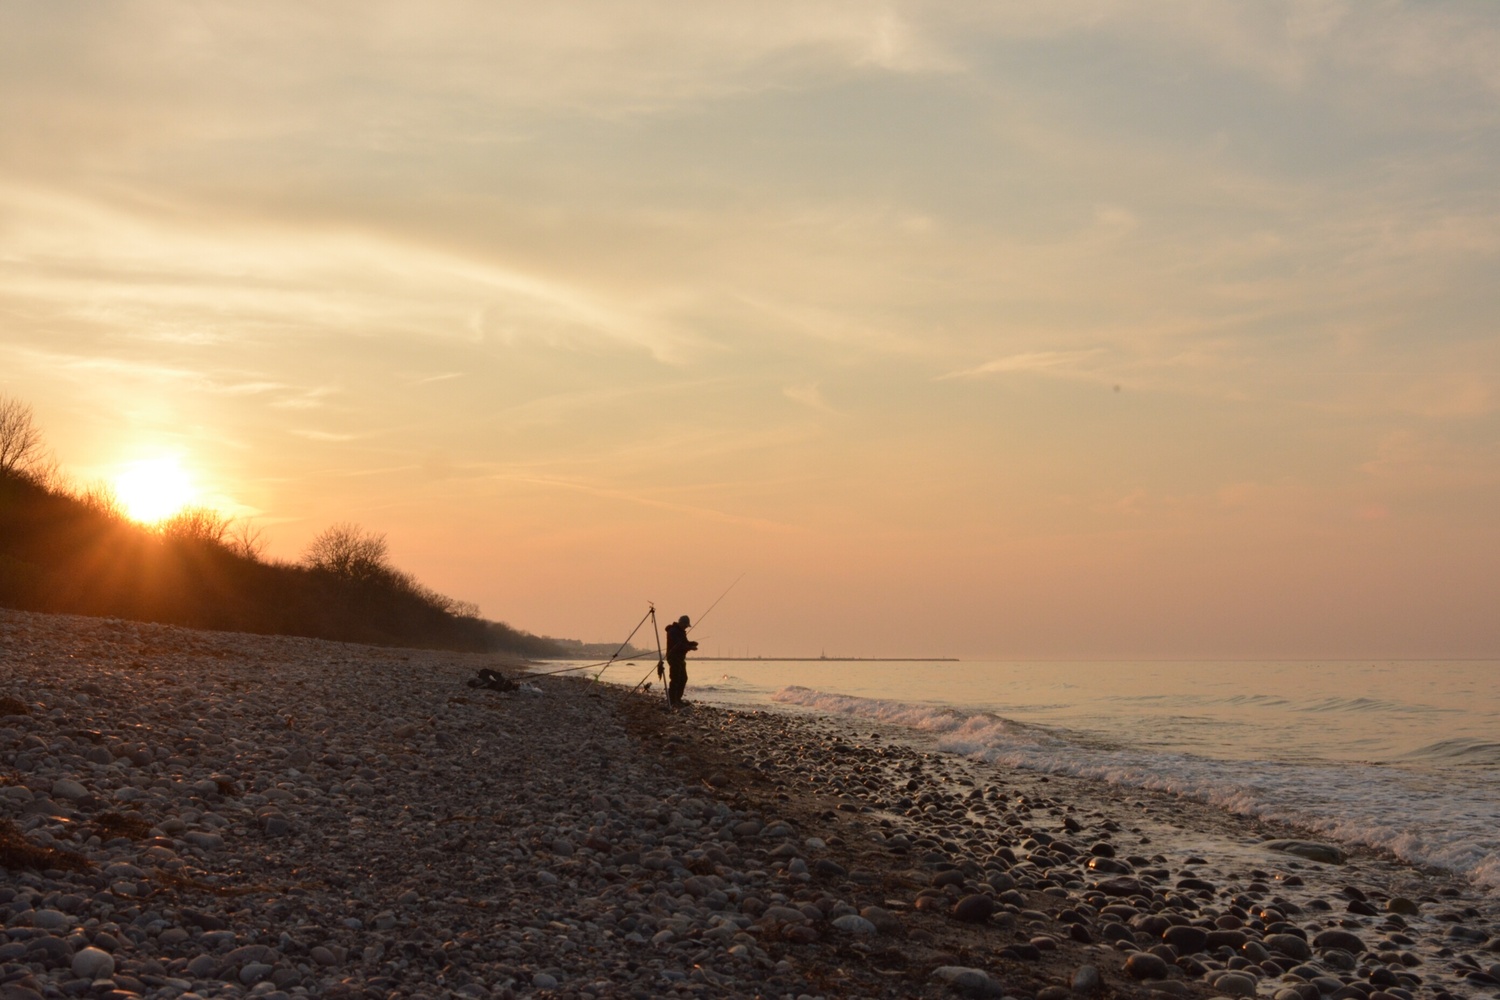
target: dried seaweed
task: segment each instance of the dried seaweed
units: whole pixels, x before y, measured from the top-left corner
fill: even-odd
[[[145,839],[151,835],[152,825],[138,814],[122,814],[114,812],[105,812],[94,818],[94,832],[98,834],[103,841],[122,837],[137,840]]]
[[[166,890],[204,893],[219,897],[229,898],[253,895],[284,895],[291,889],[310,891],[320,888],[320,883],[304,882],[278,885],[258,884],[229,886],[212,884],[171,872],[161,868],[151,870],[150,879]]]
[[[43,871],[50,869],[80,872],[92,870],[92,866],[88,859],[77,853],[39,845],[26,839],[13,822],[7,819],[0,819],[0,867],[10,871],[32,870]]]

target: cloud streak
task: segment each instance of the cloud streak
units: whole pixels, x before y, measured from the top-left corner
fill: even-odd
[[[1493,557],[1500,296],[1493,279],[1500,250],[1500,11],[1481,5],[1180,1],[1140,10],[1101,0],[1022,5],[698,4],[636,0],[591,9],[460,2],[213,5],[162,3],[0,6],[0,309],[4,390],[36,401],[79,467],[105,467],[114,453],[168,440],[222,481],[219,493],[282,524],[309,527],[326,514],[425,539],[417,569],[441,590],[486,538],[520,551],[514,577],[576,565],[598,593],[620,585],[597,566],[635,550],[607,531],[616,517],[640,526],[642,550],[664,551],[685,533],[702,565],[754,555],[850,647],[897,616],[915,589],[941,609],[1030,593],[1071,615],[1086,580],[1144,564],[1186,580],[1207,550],[1253,594],[1335,577],[1348,552],[1379,552],[1393,581],[1457,537],[1477,538],[1460,559]],[[1041,605],[1021,622],[985,615],[939,623],[975,650],[1061,648]],[[1144,585],[1076,612],[1139,622],[1169,648],[1182,613],[1165,591]],[[884,607],[841,597],[892,580]],[[589,635],[589,625],[542,618],[535,630]],[[535,598],[538,615],[580,603],[551,591]],[[1410,636],[1439,635],[1451,622],[1409,625]],[[1194,606],[1205,621],[1238,612]]]

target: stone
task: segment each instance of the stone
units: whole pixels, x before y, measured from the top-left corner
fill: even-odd
[[[1174,925],[1166,928],[1161,934],[1161,939],[1176,949],[1180,955],[1197,954],[1207,949],[1208,933],[1204,928],[1188,925]]]
[[[872,905],[862,908],[858,914],[869,921],[876,929],[879,934],[895,934],[900,932],[903,926],[899,917],[882,907]]]
[[[995,911],[996,907],[995,900],[988,895],[980,894],[972,894],[963,897],[955,903],[951,911],[951,916],[960,921],[971,923],[982,923],[988,920]]]
[[[111,978],[115,970],[115,961],[112,955],[98,948],[90,946],[82,949],[74,954],[70,964],[73,974],[82,979],[94,980]]]
[[[1238,951],[1249,939],[1245,932],[1237,929],[1217,929],[1219,930],[1208,931],[1206,937],[1206,947],[1211,950],[1215,950],[1221,947],[1228,947]]]
[[[1312,957],[1312,950],[1308,942],[1298,935],[1287,933],[1274,933],[1265,936],[1262,943],[1270,951],[1284,955],[1298,962],[1306,961]]]
[[[270,977],[275,968],[266,962],[248,962],[240,968],[238,979],[241,984],[248,986],[253,985]]]
[[[819,859],[811,865],[812,873],[820,877],[838,879],[846,877],[849,872],[837,863],[828,859]]]
[[[1333,845],[1297,840],[1273,840],[1260,844],[1266,849],[1294,855],[1305,859],[1328,864],[1344,864],[1348,858],[1343,850]]]
[[[872,935],[878,932],[874,923],[862,916],[855,914],[847,914],[832,920],[832,926],[839,931],[854,935]]]
[[[1214,988],[1221,993],[1233,997],[1254,997],[1257,992],[1257,985],[1255,979],[1250,976],[1237,972],[1229,972],[1220,976],[1213,981]]]
[[[60,778],[52,784],[51,794],[54,799],[63,799],[71,801],[77,801],[88,797],[90,793],[82,784],[75,780],[67,778]]]
[[[1150,896],[1150,890],[1137,878],[1123,876],[1100,881],[1093,887],[1106,895],[1118,897],[1128,897],[1141,895]]]
[[[1358,955],[1366,950],[1366,946],[1359,936],[1351,932],[1340,929],[1329,929],[1318,933],[1312,942],[1312,947],[1320,951],[1336,949],[1354,955]]]
[[[1090,993],[1098,991],[1102,985],[1102,979],[1099,969],[1091,964],[1083,964],[1072,975],[1070,986],[1074,992],[1083,993]]]
[[[1159,956],[1148,952],[1137,952],[1130,955],[1124,965],[1124,970],[1127,975],[1136,980],[1151,980],[1164,979],[1168,974],[1168,963]]]
[[[40,929],[52,931],[61,931],[70,926],[72,918],[58,910],[47,908],[34,911],[32,915],[32,926]]]
[[[931,977],[946,983],[955,991],[965,996],[982,998],[1003,995],[1004,989],[986,973],[981,970],[969,967],[955,966],[939,966],[932,972]]]
[[[187,972],[195,978],[207,978],[213,975],[219,967],[219,963],[212,955],[200,954],[191,959],[185,967]]]

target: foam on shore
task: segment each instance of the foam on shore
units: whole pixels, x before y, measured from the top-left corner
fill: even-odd
[[[1384,849],[1411,863],[1435,866],[1464,875],[1492,891],[1500,887],[1500,807],[1490,773],[1477,771],[1466,784],[1462,775],[1430,773],[1416,767],[1228,760],[1087,743],[1060,731],[1024,724],[987,713],[834,694],[793,685],[773,695],[774,702],[832,715],[870,719],[932,735],[939,749],[973,759],[1054,774],[1064,774],[1179,795],[1216,806],[1234,814],[1287,823],[1344,843]],[[1453,748],[1456,753],[1477,752],[1467,745]]]

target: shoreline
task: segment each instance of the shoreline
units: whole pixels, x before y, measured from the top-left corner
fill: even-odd
[[[1352,988],[1363,999],[1500,995],[1496,902],[1457,877],[1356,850],[1344,865],[1321,864],[1263,846],[1291,832],[1156,793],[984,765],[922,748],[920,739],[866,722],[700,705],[669,714],[658,699],[568,677],[525,677],[502,658],[187,630],[169,626],[0,611],[0,697],[22,702],[28,714],[0,714],[0,816],[16,835],[0,845],[56,852],[52,870],[8,870],[0,887],[0,990],[8,1000],[31,996],[192,997],[945,997],[960,993],[1049,1000],[1078,996],[1336,996]],[[486,666],[525,682],[513,693],[467,688],[464,683]]]

